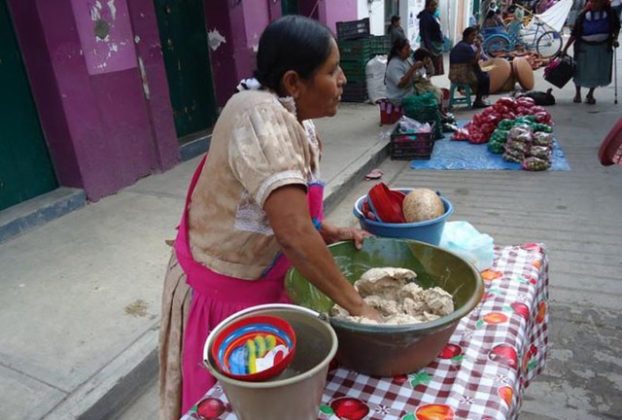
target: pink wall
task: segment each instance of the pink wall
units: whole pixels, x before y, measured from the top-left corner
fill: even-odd
[[[336,22],[357,20],[357,0],[341,0],[337,1],[333,0],[321,0],[319,7],[319,21],[323,23],[336,34]]]
[[[179,146],[173,116],[173,111],[170,100],[167,77],[161,47],[157,20],[152,0],[132,0],[128,5],[134,32],[137,37],[134,41],[138,60],[144,72],[141,76],[147,102],[147,110],[153,134],[154,143],[157,150],[157,155],[160,170],[166,170],[171,168],[179,162]]]
[[[249,60],[244,52],[246,48],[240,49],[240,45],[245,45],[245,35],[242,5],[233,5],[229,0],[205,0],[204,5],[207,32],[217,32],[225,38],[225,42],[221,44],[214,50],[210,48],[210,59],[213,73],[216,101],[219,106],[223,106],[233,93],[241,75],[240,67],[248,67]]]
[[[171,166],[176,160],[177,149],[170,147],[175,138],[155,137],[152,130],[150,110],[145,98],[146,93],[136,59],[133,34],[125,0],[117,0],[110,2],[91,2],[87,0],[10,0],[10,6],[44,132],[61,185],[83,188],[91,201],[116,192],[156,170]],[[110,36],[93,41],[98,33],[96,25],[107,26]],[[107,8],[106,13],[98,16],[106,22],[96,22],[96,13],[88,7],[99,7],[97,3]],[[170,109],[168,119],[173,120]]]
[[[261,34],[270,21],[269,9],[267,6],[270,0],[258,0],[250,2],[243,2],[244,13],[245,42],[247,47],[252,51],[256,51]]]

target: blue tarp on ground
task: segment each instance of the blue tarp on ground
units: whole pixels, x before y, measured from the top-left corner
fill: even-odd
[[[502,155],[493,154],[488,149],[486,144],[477,145],[468,143],[467,141],[454,141],[450,140],[451,132],[441,140],[436,141],[431,158],[428,160],[413,160],[410,166],[414,169],[433,169],[456,170],[522,170],[520,164],[506,161],[502,159]],[[553,151],[552,164],[549,170],[558,171],[569,171],[570,167],[561,148],[555,139],[553,147]]]

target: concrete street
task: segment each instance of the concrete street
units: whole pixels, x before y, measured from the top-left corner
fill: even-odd
[[[572,167],[570,172],[529,173],[524,171],[426,171],[409,169],[408,162],[385,160],[388,127],[378,127],[379,113],[374,105],[344,104],[335,118],[317,121],[325,145],[322,170],[329,187],[330,220],[344,224],[355,224],[351,211],[354,200],[372,186],[362,178],[371,167],[379,166],[385,171],[383,181],[395,186],[423,186],[442,191],[455,205],[453,220],[467,220],[501,245],[544,241],[550,257],[550,349],[547,367],[526,393],[521,420],[611,418],[622,416],[622,362],[618,354],[622,344],[622,277],[622,235],[622,167],[601,168],[596,156],[601,140],[622,113],[613,103],[614,86],[596,90],[597,105],[572,104],[573,84],[555,92],[558,104],[549,108],[556,122],[556,135]],[[161,287],[169,250],[164,240],[173,238],[189,178],[197,162],[197,157],[165,173],[146,178],[131,187],[0,244],[0,394],[0,419],[120,418],[125,419],[152,419],[156,412],[156,353]],[[539,70],[536,90],[547,89]],[[458,119],[468,119],[472,112],[456,112]],[[619,53],[618,77],[622,82],[622,57]],[[449,82],[438,77],[434,82],[447,87]]]

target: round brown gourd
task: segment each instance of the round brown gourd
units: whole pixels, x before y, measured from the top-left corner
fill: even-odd
[[[432,190],[425,188],[414,188],[405,198],[402,206],[405,220],[409,223],[414,222],[418,222],[433,219],[442,216],[445,212],[443,203],[439,196]]]

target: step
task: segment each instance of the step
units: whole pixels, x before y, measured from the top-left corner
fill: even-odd
[[[0,212],[0,243],[8,240],[82,207],[86,205],[86,196],[84,190],[64,187],[60,187],[54,190],[18,204]]]

